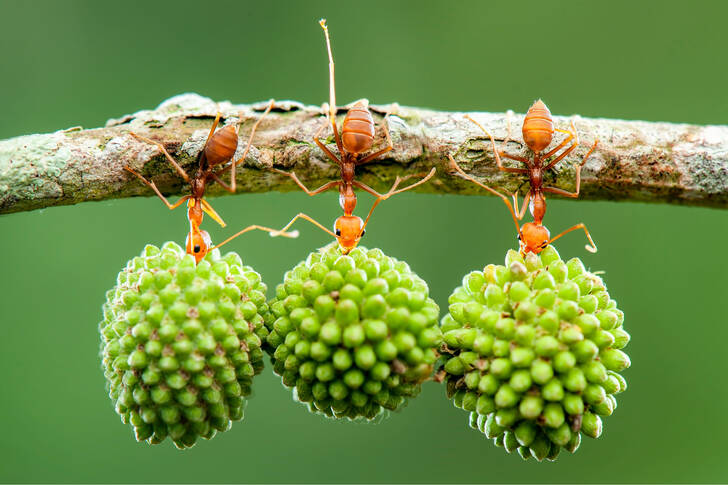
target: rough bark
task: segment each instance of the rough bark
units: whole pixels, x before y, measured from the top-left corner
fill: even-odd
[[[123,168],[127,164],[153,180],[164,194],[185,194],[188,188],[155,146],[137,140],[128,135],[129,130],[162,142],[190,173],[194,171],[195,158],[203,144],[217,109],[222,112],[226,122],[242,121],[237,157],[242,154],[249,129],[267,104],[233,105],[228,102],[217,103],[195,94],[185,94],[168,99],[156,109],[109,120],[104,128],[88,129],[74,128],[53,133],[24,136],[0,141],[0,214],[86,201],[154,194]],[[728,126],[714,126],[577,118],[576,123],[582,144],[545,177],[547,185],[574,190],[574,162],[580,160],[596,137],[600,143],[582,171],[581,198],[662,202],[715,207],[728,207]],[[489,185],[506,191],[525,190],[524,177],[498,171],[489,142],[477,127],[457,112],[443,112],[401,106],[388,121],[395,149],[380,160],[358,168],[358,180],[384,191],[397,175],[425,172],[437,166],[437,176],[416,191],[435,193],[484,194],[476,186],[450,174],[446,154],[452,153],[464,169]],[[296,172],[311,189],[338,176],[338,169],[313,142],[314,133],[325,122],[320,108],[284,100],[263,120],[246,160],[238,168],[237,182],[240,192],[254,192],[299,190],[290,179],[267,169],[272,166]],[[493,132],[497,141],[506,138],[506,113],[471,113],[473,117]],[[511,117],[515,140],[498,147],[516,155],[528,155],[520,139],[521,114]],[[390,106],[371,106],[378,124]],[[571,119],[555,115],[555,126],[565,128]],[[226,194],[216,184],[209,187],[208,195]],[[328,127],[322,133],[333,144],[332,132]],[[380,127],[375,147],[384,143]]]

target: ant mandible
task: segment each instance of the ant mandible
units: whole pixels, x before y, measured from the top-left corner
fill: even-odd
[[[227,125],[216,131],[221,115],[218,111],[205,143],[197,158],[197,170],[194,177],[190,177],[175,159],[168,153],[163,144],[132,132],[129,134],[137,139],[157,146],[177,172],[190,186],[190,194],[184,196],[172,205],[152,182],[128,166],[123,167],[136,176],[145,184],[150,187],[170,210],[175,209],[187,200],[187,215],[190,227],[186,242],[186,252],[194,256],[198,263],[213,248],[209,232],[199,229],[205,212],[224,228],[226,224],[204,197],[206,186],[211,180],[217,182],[227,191],[234,194],[236,190],[236,165],[244,160],[252,144],[252,140],[259,124],[275,105],[272,99],[266,110],[253,126],[244,152],[238,160],[233,160],[230,165],[231,179],[228,185],[219,176],[225,169],[215,172],[216,168],[231,160],[236,152],[238,143],[238,125]],[[288,237],[295,237],[297,233],[288,233],[257,225],[251,225],[238,233],[235,237],[245,232],[256,229],[267,231],[272,234]]]
[[[289,222],[281,231],[287,230],[298,218],[306,219],[331,235],[337,240],[343,254],[347,254],[356,247],[364,233],[370,218],[376,206],[382,201],[396,194],[413,188],[424,183],[434,175],[435,167],[419,181],[401,189],[397,189],[400,183],[419,174],[414,174],[404,177],[396,177],[395,182],[387,193],[381,194],[363,183],[354,180],[356,167],[372,161],[393,149],[393,146],[387,125],[388,112],[383,127],[388,146],[368,155],[364,155],[373,147],[375,131],[374,121],[365,101],[359,101],[346,113],[340,136],[336,121],[336,112],[334,64],[326,21],[323,19],[318,22],[324,31],[329,59],[330,95],[328,117],[332,127],[339,154],[339,158],[319,140],[319,136],[326,124],[322,125],[314,136],[315,143],[330,159],[339,165],[341,178],[327,183],[314,190],[309,190],[298,178],[294,172],[287,172],[277,169],[273,170],[289,177],[309,195],[313,196],[335,187],[339,189],[339,203],[345,214],[336,219],[333,232],[322,225],[306,214],[300,213]],[[354,187],[364,190],[376,198],[365,220],[353,215],[357,200]]]
[[[572,192],[543,185],[543,173],[552,168],[576,148],[580,142],[572,119],[570,130],[554,128],[551,113],[545,104],[539,98],[529,109],[523,122],[522,131],[524,141],[533,154],[533,159],[513,155],[497,150],[493,136],[483,126],[468,115],[465,117],[473,122],[490,138],[498,167],[502,171],[529,175],[530,187],[519,212],[517,191],[512,195],[515,209],[504,195],[483,184],[464,172],[450,155],[447,156],[458,175],[502,198],[510,211],[517,229],[521,254],[531,252],[538,254],[551,243],[570,232],[579,229],[583,229],[590,244],[584,247],[594,254],[597,248],[589,232],[583,222],[575,225],[552,238],[548,230],[542,223],[546,210],[545,193],[551,193],[573,198],[579,197],[580,187],[580,171],[597,145],[599,140],[595,141],[580,163],[576,165],[576,191]],[[552,142],[554,131],[569,135],[555,147],[547,152],[543,152]],[[527,168],[513,168],[503,166],[501,157],[524,163]],[[534,220],[520,226],[518,221],[523,220],[527,205]],[[544,165],[546,161],[568,144],[569,145],[563,152]],[[510,139],[510,118],[507,135],[504,144]]]

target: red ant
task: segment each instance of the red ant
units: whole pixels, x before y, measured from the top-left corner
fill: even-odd
[[[329,118],[340,157],[338,157],[319,140],[319,136],[326,124],[322,125],[314,136],[314,141],[329,158],[338,164],[341,170],[341,180],[331,181],[314,190],[310,190],[299,180],[294,172],[287,172],[276,169],[272,170],[290,177],[310,196],[316,195],[337,186],[340,194],[339,203],[345,214],[335,220],[334,233],[304,213],[300,213],[289,222],[281,231],[287,230],[298,218],[306,219],[337,239],[343,254],[347,254],[356,247],[364,233],[373,211],[380,202],[396,194],[413,188],[424,183],[434,175],[435,167],[424,178],[402,189],[396,190],[400,183],[417,175],[396,178],[394,183],[387,193],[381,194],[363,183],[354,180],[356,167],[372,161],[393,149],[393,146],[387,126],[388,112],[383,127],[388,146],[368,155],[364,155],[373,147],[375,131],[374,121],[365,101],[359,101],[346,113],[340,136],[336,123],[336,110],[334,71],[334,64],[326,21],[323,19],[318,22],[324,31],[329,59],[330,89]],[[353,187],[361,189],[377,198],[364,221],[359,217],[352,215],[358,201]]]
[[[594,253],[598,250],[585,225],[581,223],[575,225],[552,238],[548,230],[542,223],[546,210],[545,192],[575,198],[579,196],[580,186],[580,171],[597,145],[598,139],[576,167],[576,191],[572,192],[543,185],[543,173],[552,168],[578,146],[579,140],[572,120],[570,130],[554,128],[551,113],[545,104],[539,98],[529,109],[525,117],[522,128],[524,142],[533,152],[533,159],[512,155],[496,149],[494,138],[482,125],[466,114],[466,118],[473,122],[490,138],[498,167],[502,171],[529,175],[530,187],[519,212],[517,193],[512,194],[515,209],[504,195],[483,184],[464,172],[449,154],[451,164],[460,176],[502,198],[510,211],[517,229],[521,254],[532,252],[538,254],[550,244],[569,232],[579,229],[583,229],[590,244],[585,246],[587,250]],[[552,142],[554,130],[568,135],[565,139],[550,151],[542,153]],[[522,162],[528,168],[512,168],[502,166],[501,157]],[[523,219],[527,205],[534,220],[520,226],[518,221]],[[563,152],[544,165],[543,163],[568,144],[570,144]],[[510,119],[508,121],[508,135],[504,143],[510,139]]]
[[[229,185],[217,175],[223,171],[215,172],[216,168],[231,160],[236,152],[238,143],[238,125],[228,125],[216,131],[221,115],[218,111],[205,143],[197,158],[198,170],[192,179],[175,159],[168,153],[163,144],[132,132],[130,135],[140,140],[157,146],[177,172],[190,186],[190,194],[184,196],[172,205],[152,182],[148,180],[128,166],[123,167],[136,176],[145,184],[150,187],[169,209],[174,210],[187,200],[187,216],[191,226],[186,241],[186,252],[194,256],[198,263],[213,248],[209,232],[199,229],[205,212],[223,227],[227,225],[204,198],[206,186],[211,180],[217,182],[227,191],[234,194],[236,190],[236,165],[244,160],[252,144],[252,140],[259,124],[270,111],[275,103],[272,99],[266,110],[253,126],[244,152],[238,160],[233,160],[230,165],[231,180]],[[288,233],[257,225],[251,225],[238,233],[236,236],[248,231],[256,229],[267,231],[273,235],[282,235],[286,237],[297,237],[297,232]]]

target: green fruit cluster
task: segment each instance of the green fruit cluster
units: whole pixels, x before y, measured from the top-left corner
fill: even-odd
[[[530,253],[524,258],[516,251],[508,251],[505,266],[488,265],[483,272],[468,273],[449,299],[449,314],[442,319],[444,365],[448,395],[458,407],[471,412],[470,424],[509,452],[518,451],[521,457],[554,460],[563,448],[573,453],[579,446],[582,433],[594,438],[602,433],[602,417],[611,415],[617,406],[615,395],[626,389],[626,381],[619,373],[631,365],[628,356],[620,350],[628,343],[630,336],[622,327],[624,316],[610,297],[601,278],[587,271],[577,257],[565,263],[550,245],[538,255]]]
[[[103,311],[104,319],[100,324],[103,366],[110,396],[122,421],[133,426],[137,440],[157,444],[169,437],[178,448],[192,447],[199,437],[210,439],[219,431],[229,430],[232,421],[243,419],[244,397],[249,395],[252,378],[263,369],[262,340],[267,334],[262,315],[267,310],[265,287],[257,273],[244,265],[237,254],[229,253],[222,258],[216,249],[198,263],[175,243],[168,242],[160,249],[150,244],[119,273],[116,286],[107,292]]]
[[[337,418],[372,419],[384,411],[399,409],[409,397],[416,396],[420,391],[422,382],[431,376],[442,336],[438,324],[439,308],[428,295],[428,288],[425,282],[412,272],[407,264],[386,256],[378,249],[357,248],[344,256],[335,243],[310,254],[307,259],[285,274],[284,282],[276,288],[276,297],[269,302],[270,312],[265,321],[270,331],[264,346],[271,355],[274,371],[281,376],[284,386],[294,389],[294,399],[307,404],[310,411]]]

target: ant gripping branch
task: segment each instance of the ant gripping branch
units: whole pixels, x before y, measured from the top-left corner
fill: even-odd
[[[299,218],[306,219],[336,238],[343,253],[346,254],[356,247],[364,233],[370,218],[376,206],[382,201],[394,195],[413,188],[428,181],[435,174],[435,167],[420,180],[402,189],[397,189],[400,183],[417,175],[413,174],[405,177],[397,177],[393,185],[387,193],[381,194],[368,186],[355,180],[355,168],[372,161],[393,149],[393,146],[387,125],[388,113],[385,117],[383,128],[387,142],[387,146],[370,154],[365,154],[373,147],[375,131],[374,121],[365,101],[358,101],[346,114],[340,135],[336,122],[336,110],[334,64],[328,31],[324,18],[318,22],[324,31],[329,59],[330,94],[328,118],[331,124],[339,155],[338,157],[320,141],[319,137],[325,125],[321,126],[314,136],[314,141],[325,154],[341,168],[341,178],[327,183],[314,190],[309,190],[298,178],[294,172],[287,172],[276,169],[272,169],[289,177],[310,196],[316,195],[337,186],[340,195],[339,199],[344,215],[336,219],[333,232],[328,229],[304,213],[299,213],[283,230],[287,229]],[[364,221],[359,217],[352,215],[358,201],[353,187],[361,189],[377,198]]]
[[[145,184],[150,187],[171,211],[187,201],[187,215],[190,227],[186,242],[186,253],[193,255],[198,263],[213,248],[209,232],[199,229],[205,212],[224,228],[226,224],[204,197],[208,182],[218,182],[227,192],[236,193],[236,165],[246,158],[258,126],[274,105],[274,100],[271,100],[266,110],[253,126],[244,152],[238,160],[232,160],[238,145],[238,125],[227,125],[216,131],[221,115],[218,111],[205,143],[197,158],[197,171],[192,178],[168,152],[163,144],[132,132],[129,134],[137,139],[157,146],[176,171],[190,187],[190,194],[184,196],[172,205],[152,182],[128,166],[123,167],[136,176]],[[273,235],[281,235],[287,237],[296,237],[298,232],[288,233],[253,224],[236,235],[255,229],[267,231]],[[217,171],[217,168],[230,161],[230,184],[225,183],[220,177],[224,169]]]
[[[578,136],[572,119],[570,130],[554,128],[551,113],[545,104],[539,99],[529,109],[523,122],[522,131],[524,141],[533,154],[533,159],[512,155],[496,149],[494,137],[482,125],[466,114],[466,118],[473,122],[490,138],[499,171],[529,175],[530,188],[519,211],[517,193],[512,194],[514,205],[502,194],[483,184],[464,172],[450,155],[448,155],[452,166],[459,176],[476,184],[501,198],[509,209],[517,229],[521,254],[532,252],[538,254],[551,243],[569,232],[579,229],[583,229],[590,244],[584,247],[591,252],[596,252],[597,248],[584,224],[580,223],[575,225],[552,238],[548,230],[542,223],[546,210],[545,192],[574,198],[578,197],[580,189],[580,171],[599,142],[596,140],[580,163],[576,165],[576,192],[570,192],[557,188],[543,185],[543,173],[552,168],[575,149],[579,143]],[[547,152],[543,152],[552,142],[554,131],[569,135],[555,147]],[[526,168],[513,168],[503,166],[501,157],[525,163]],[[534,221],[519,225],[519,221],[524,218],[526,206],[529,208]],[[550,161],[547,160],[567,145],[566,149]],[[508,134],[504,143],[510,139],[510,119],[508,125]]]

